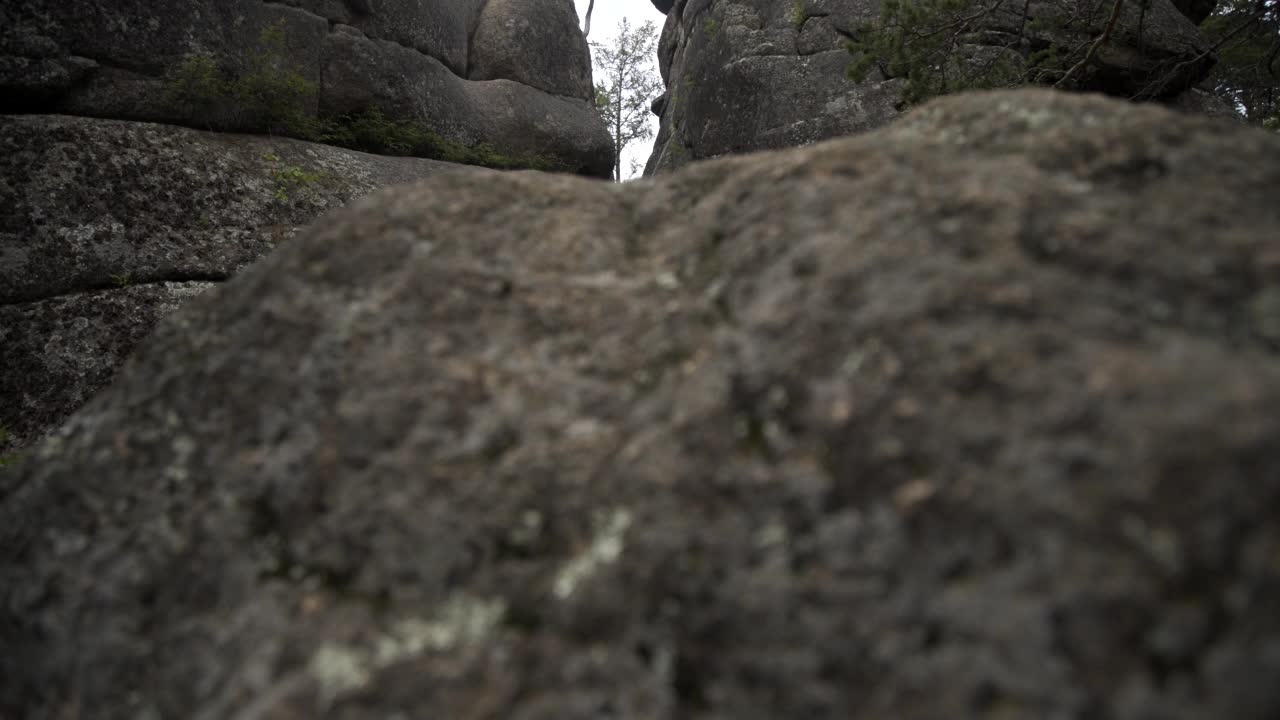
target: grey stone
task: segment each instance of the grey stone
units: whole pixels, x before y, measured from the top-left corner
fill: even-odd
[[[699,163],[659,179],[617,186],[558,175],[462,171],[361,199],[166,319],[112,384],[0,481],[0,714],[40,720],[92,707],[94,717],[539,718],[1081,718],[1273,718],[1280,715],[1280,624],[1272,592],[1280,580],[1280,367],[1268,298],[1280,291],[1280,137],[1233,123],[1092,96],[1026,91],[956,96],[925,105],[883,130],[800,149]]]
[[[494,0],[486,5],[479,0],[286,0],[168,0],[103,3],[80,0],[26,0],[0,9],[0,112],[53,112],[99,117],[177,123],[201,128],[263,133],[269,124],[250,104],[232,97],[220,98],[213,109],[184,101],[172,93],[174,73],[192,56],[210,57],[223,71],[245,73],[268,48],[280,71],[292,71],[317,90],[302,102],[303,114],[331,118],[337,109],[352,113],[377,110],[392,119],[417,122],[453,141],[488,145],[501,154],[517,154],[512,137],[577,171],[607,176],[613,159],[607,131],[589,104],[593,96],[589,55],[570,0]],[[505,79],[503,100],[510,103],[492,117],[459,119],[461,109],[492,111],[495,92],[488,83]],[[278,28],[278,47],[264,44],[264,32]],[[549,110],[566,114],[550,123],[542,115]],[[366,105],[352,105],[353,94],[360,94]],[[275,132],[299,134],[289,127],[274,127]]]
[[[0,443],[0,457],[26,448],[55,428],[108,383],[133,350],[160,319],[177,309],[180,305],[215,285],[208,282],[160,282],[73,293],[32,302],[0,304],[0,415],[0,425],[7,435]]]
[[[860,84],[848,79],[845,71],[851,60],[844,45],[879,16],[879,4],[873,0],[806,0],[797,3],[768,0],[676,0],[668,15],[659,45],[659,67],[667,87],[658,136],[645,170],[648,175],[676,168],[692,161],[732,153],[792,146],[873,129],[895,118],[904,106],[901,80],[886,77],[876,69]],[[1195,26],[1167,0],[1126,4],[1110,42],[1101,47],[1089,69],[1078,77],[1080,89],[1126,97],[1171,100],[1203,78],[1214,61],[1208,42]],[[1027,3],[1004,3],[980,20],[964,49],[971,56],[1026,53],[1054,42],[1066,47],[1084,47],[1101,32],[1107,16],[1088,0],[1033,0]],[[1030,18],[1069,17],[1050,33],[1023,22],[1024,9]]]
[[[846,79],[845,70],[851,60],[834,28],[825,36],[816,29],[806,33],[796,27],[791,3],[678,0],[667,18],[659,45],[659,64],[667,89],[659,133],[645,174],[672,169],[692,161],[732,153],[792,146],[873,129],[897,115],[901,92],[900,81],[879,79],[860,85]]]
[[[447,139],[467,145],[490,145],[511,156],[535,155],[550,158],[571,171],[594,176],[609,176],[612,160],[612,143],[595,109],[586,100],[544,92],[518,82],[506,80],[462,81],[434,58],[388,41],[372,40],[351,28],[340,26],[325,38],[324,67],[326,87],[321,108],[324,115],[354,114],[373,106],[391,117],[431,117],[433,128]]]
[[[0,304],[36,300],[84,290],[160,281],[225,279],[319,216],[373,190],[426,177],[459,166],[425,159],[378,156],[285,138],[214,133],[166,125],[48,115],[0,116]]]
[[[314,219],[378,188],[424,178],[458,166],[430,160],[377,156],[283,138],[219,134],[156,124],[59,116],[0,116],[0,368],[0,425],[11,434],[0,453],[27,445],[61,423],[69,413],[108,381],[111,372],[158,318],[191,293],[186,289],[224,280],[286,241]]]
[[[571,0],[487,0],[471,39],[473,60],[468,76],[471,80],[508,79],[554,94],[592,102],[594,98],[590,54],[586,39],[578,29],[576,10]]]

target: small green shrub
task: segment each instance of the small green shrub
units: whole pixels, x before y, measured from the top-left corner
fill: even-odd
[[[14,453],[0,454],[0,468],[15,464],[23,457],[23,453],[15,452]],[[9,440],[11,436],[7,428],[0,426],[0,446],[6,444]]]
[[[297,166],[291,166],[275,170],[272,174],[275,185],[274,197],[278,200],[283,202],[288,200],[298,190],[320,182],[324,176],[319,173],[309,172]]]
[[[281,156],[268,151],[261,156],[263,160],[274,165],[270,171],[273,184],[273,196],[277,201],[286,202],[295,197],[301,192],[314,185],[323,182],[330,177],[327,173],[311,171],[295,165],[283,165]]]
[[[227,79],[214,58],[204,54],[193,54],[187,56],[183,63],[169,75],[166,91],[166,98],[169,102],[199,114],[204,115],[215,110],[217,104],[223,101],[229,94],[227,87]]]
[[[714,38],[718,31],[718,23],[714,18],[708,17],[704,22],[703,26],[704,34],[709,41]]]
[[[284,49],[284,31],[281,23],[266,28],[260,33],[258,49],[237,60],[236,67],[221,66],[211,55],[190,54],[170,76],[166,86],[167,99],[188,112],[206,118],[211,127],[225,125],[258,127],[269,132],[284,132],[298,134],[306,128],[310,116],[309,106],[318,91],[317,86],[288,64]]]

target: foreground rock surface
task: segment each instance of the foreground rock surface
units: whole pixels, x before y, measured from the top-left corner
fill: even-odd
[[[897,117],[903,105],[903,80],[874,70],[862,83],[849,80],[845,72],[852,59],[845,44],[879,19],[880,3],[875,0],[677,0],[657,7],[668,15],[660,41],[659,64],[667,91],[654,107],[662,122],[645,174],[675,169],[695,160],[748,151],[797,146],[880,127]],[[1175,98],[1205,75],[1214,63],[1209,43],[1190,20],[1169,0],[1125,4],[1114,30],[1079,81],[1080,88],[1124,97]],[[1063,48],[1084,48],[1100,35],[1108,17],[1098,4],[1082,0],[1029,0],[1025,2],[973,3],[975,28],[954,51],[988,58],[993,53],[1029,54],[1054,44]],[[1041,29],[1027,19],[1053,20],[1053,31]],[[1203,8],[1187,6],[1186,11],[1194,16]]]
[[[218,97],[215,111],[176,99],[171,92],[174,74],[193,57],[208,58],[220,73],[253,74],[255,58],[270,56],[268,76],[291,71],[313,88],[302,109],[306,115],[332,117],[376,109],[390,118],[417,121],[450,140],[467,145],[488,144],[507,156],[541,155],[573,171],[607,177],[613,161],[609,135],[590,103],[594,97],[588,49],[570,0],[172,0],[106,3],[88,0],[25,0],[0,7],[0,112],[43,112],[178,123],[226,130],[262,132],[261,119],[235,97]]]
[[[0,454],[25,445],[51,430],[110,379],[112,372],[161,315],[192,293],[187,289],[225,280],[321,215],[380,188],[421,179],[458,166],[429,160],[377,156],[287,139],[211,133],[164,125],[60,116],[0,116],[0,368],[0,424],[10,436],[0,443]]]
[[[1280,575],[1280,219],[1280,140],[1259,130],[1096,98],[1032,92],[958,96],[921,108],[885,130],[808,149],[697,164],[661,180],[612,187],[556,175],[461,173],[367,198],[171,316],[104,393],[0,483],[0,714],[52,719],[91,706],[98,718],[172,717],[783,718],[1273,718],[1280,714],[1280,617],[1273,611]]]

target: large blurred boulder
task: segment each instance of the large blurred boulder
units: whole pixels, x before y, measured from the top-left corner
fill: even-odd
[[[87,0],[25,0],[0,6],[0,111],[53,112],[112,118],[169,122],[226,130],[261,132],[266,129],[261,104],[284,101],[285,92],[224,92],[207,104],[173,91],[183,76],[197,85],[211,75],[252,78],[270,90],[308,90],[295,99],[300,117],[335,120],[340,114],[378,112],[392,120],[412,122],[457,144],[490,146],[498,154],[547,157],[570,171],[607,176],[613,162],[609,136],[594,110],[588,50],[570,0],[494,0],[486,4],[478,0],[171,0],[100,3]],[[300,122],[269,129],[299,136]]]
[[[697,164],[663,179],[616,186],[562,176],[465,171],[362,199],[168,318],[110,387],[0,482],[0,711],[5,717],[388,718],[976,718],[1249,719],[1280,717],[1280,614],[1280,210],[1280,137],[1234,124],[1089,96],[1030,91],[959,96],[931,103],[884,130],[810,148]]]

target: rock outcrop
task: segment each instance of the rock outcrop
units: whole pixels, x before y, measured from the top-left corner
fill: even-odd
[[[0,423],[9,437],[0,443],[0,455],[33,441],[57,425],[112,377],[112,372],[159,317],[198,290],[225,279],[294,236],[300,228],[325,213],[379,188],[414,181],[458,166],[424,159],[377,156],[283,138],[212,133],[165,125],[61,116],[0,116],[0,369]]]
[[[1280,138],[1234,124],[1091,96],[1025,91],[955,96],[920,107],[887,129],[810,148],[699,163],[659,180],[615,186],[562,176],[464,171],[360,200],[166,319],[110,387],[0,482],[0,715],[30,718],[242,717],[711,718],[1249,718],[1279,717],[1280,413]]]
[[[607,177],[613,160],[608,134],[591,105],[593,96],[589,55],[570,0],[176,0],[106,3],[79,0],[30,0],[0,6],[0,111],[45,112],[187,124],[196,127],[255,132],[263,130],[263,120],[253,103],[279,100],[253,91],[212,98],[211,108],[170,92],[181,69],[196,58],[210,63],[187,68],[197,84],[215,74],[251,76],[262,86],[309,90],[297,98],[303,116],[333,118],[375,110],[394,120],[409,120],[463,146],[487,145],[506,155],[549,157],[573,171]],[[273,86],[271,73],[283,74]]]
[[[432,156],[506,166],[533,163],[607,177],[613,161],[609,138],[590,102],[593,95],[589,56],[570,0],[211,0],[113,3],[31,0],[0,5],[0,111],[27,114],[0,117],[0,321],[0,456],[27,445],[56,425],[102,385],[156,319],[201,288],[225,279],[322,214],[377,188],[427,177],[451,166],[447,163],[384,157],[268,137],[197,132],[131,121],[151,121],[245,133],[280,132],[401,155],[434,147]]]
[[[698,159],[762,149],[796,146],[879,127],[898,115],[903,106],[903,81],[876,69],[863,82],[853,82],[845,75],[851,59],[845,45],[879,17],[880,3],[870,0],[676,0],[668,13],[659,48],[659,66],[668,90],[654,106],[662,124],[645,174],[672,169]],[[1169,0],[1125,4],[1116,26],[1076,84],[1081,88],[1126,97],[1173,98],[1203,78],[1214,62],[1208,42],[1191,21]],[[1086,48],[1107,24],[1109,7],[1087,0],[1033,0],[1029,3],[975,4],[973,28],[954,52],[984,57],[993,53],[1015,53],[1020,57],[1052,47]],[[1198,18],[1204,3],[1184,3],[1186,12]]]
[[[160,320],[187,301],[217,284],[205,281],[153,281],[130,286],[121,275],[121,287],[69,292],[40,300],[0,304],[0,418],[0,458],[14,457],[56,428],[111,380],[136,346]]]

